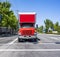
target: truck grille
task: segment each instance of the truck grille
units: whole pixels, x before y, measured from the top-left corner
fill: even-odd
[[[22,35],[32,35],[32,31],[30,30],[24,30],[23,32],[22,30]]]

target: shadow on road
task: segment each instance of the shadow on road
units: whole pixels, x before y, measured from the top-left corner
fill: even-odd
[[[16,35],[18,34],[13,35],[7,34],[2,34],[4,35],[0,35],[0,37],[11,37]]]
[[[60,44],[60,42],[55,42],[56,44]]]
[[[36,39],[25,39],[22,41],[18,43],[27,43],[25,42],[36,44],[41,40],[38,38]]]

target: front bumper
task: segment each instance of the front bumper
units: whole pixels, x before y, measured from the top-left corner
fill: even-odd
[[[37,38],[37,36],[36,35],[30,36],[24,36],[18,35],[18,38],[25,39],[30,39]]]

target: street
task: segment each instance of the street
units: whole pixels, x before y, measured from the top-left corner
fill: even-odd
[[[60,57],[60,35],[46,34],[38,34],[37,37],[38,35],[38,39],[41,39],[36,42],[29,42],[31,41],[21,42],[19,44],[17,35],[9,37],[0,37],[0,57]]]

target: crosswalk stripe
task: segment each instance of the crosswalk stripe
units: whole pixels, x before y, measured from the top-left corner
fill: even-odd
[[[52,51],[50,52],[55,51],[60,51],[60,49],[0,49],[0,51]]]

